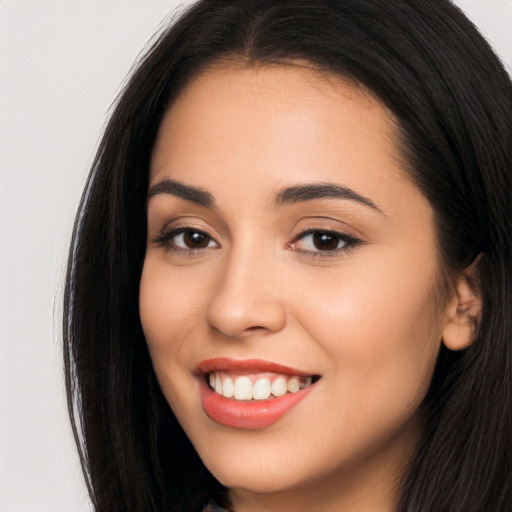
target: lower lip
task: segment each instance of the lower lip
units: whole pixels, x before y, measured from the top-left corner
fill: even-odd
[[[200,396],[203,408],[207,415],[214,421],[225,426],[250,430],[256,430],[268,427],[275,423],[286,413],[306,397],[311,390],[314,384],[307,387],[294,393],[288,393],[282,396],[266,400],[240,401],[227,398],[215,392],[203,382],[200,388]]]

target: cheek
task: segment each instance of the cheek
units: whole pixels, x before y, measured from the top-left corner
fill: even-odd
[[[142,325],[150,351],[155,352],[174,351],[179,348],[180,340],[191,327],[197,324],[197,317],[200,313],[199,309],[201,305],[197,299],[200,293],[198,286],[202,279],[192,279],[189,273],[172,270],[172,266],[165,261],[165,257],[149,254],[146,258],[143,269],[140,286],[139,301],[139,307]]]
[[[157,378],[168,401],[173,395],[169,391],[172,386],[179,385],[181,374],[186,368],[183,359],[184,340],[189,329],[197,321],[196,314],[188,306],[192,302],[186,299],[194,297],[194,289],[169,275],[168,265],[162,264],[157,259],[150,256],[145,261],[140,285],[139,302],[139,307],[142,326]]]
[[[311,279],[295,298],[294,304],[302,325],[326,352],[339,388],[368,403],[380,401],[389,405],[402,399],[402,403],[414,407],[421,401],[428,388],[441,341],[441,314],[436,310],[434,296],[436,274],[432,259],[426,261],[416,258],[399,258],[390,251],[379,258],[379,265],[348,261],[343,270],[337,269],[323,277],[321,281]]]
[[[177,325],[173,322],[169,322],[170,318],[176,319],[179,312],[179,302],[174,301],[168,290],[167,286],[163,286],[160,273],[155,270],[154,266],[146,261],[144,265],[140,286],[139,305],[142,326],[151,354],[164,352],[175,344],[168,343],[174,338],[173,326]]]
[[[139,304],[141,321],[156,377],[167,402],[186,431],[190,432],[199,418],[189,411],[196,410],[191,387],[196,384],[190,380],[191,363],[187,355],[187,348],[190,344],[190,337],[187,338],[193,326],[197,326],[198,305],[197,296],[198,291],[194,287],[195,280],[183,279],[183,272],[170,272],[170,266],[158,256],[149,253],[145,261],[140,285]]]

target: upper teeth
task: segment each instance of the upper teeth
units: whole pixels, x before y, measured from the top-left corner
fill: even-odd
[[[288,392],[294,393],[312,384],[312,377],[306,377],[275,375],[267,377],[247,376],[239,376],[235,377],[221,372],[214,372],[209,374],[208,379],[211,388],[217,393],[222,395],[227,398],[233,398],[237,400],[265,400],[272,396],[277,397],[283,396]]]

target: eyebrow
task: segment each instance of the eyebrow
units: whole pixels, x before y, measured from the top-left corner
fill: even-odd
[[[384,213],[373,201],[349,188],[335,184],[329,183],[315,183],[311,184],[307,184],[290,187],[283,190],[276,196],[276,205],[281,206],[287,204],[293,204],[317,199],[332,198],[344,199],[356,201],[373,209],[384,215]]]
[[[215,202],[212,194],[205,190],[197,187],[188,185],[169,179],[165,179],[151,187],[148,193],[148,200],[155,196],[162,194],[169,194],[187,201],[209,208],[215,208]]]
[[[383,211],[371,200],[349,188],[335,184],[329,183],[312,183],[285,188],[277,194],[275,201],[277,207],[289,204],[294,204],[318,199],[331,198],[343,199],[356,201],[377,211],[384,215]],[[187,185],[171,179],[166,179],[151,187],[148,193],[148,200],[157,195],[164,194],[168,194],[205,207],[213,209],[216,207],[213,195],[209,192],[198,187]]]

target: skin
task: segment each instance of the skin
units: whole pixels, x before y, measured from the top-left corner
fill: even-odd
[[[396,141],[394,119],[379,101],[357,86],[301,65],[249,67],[232,63],[209,68],[188,86],[164,117],[152,155],[150,189],[168,178],[210,192],[216,207],[203,206],[169,193],[154,193],[148,201],[148,243],[140,290],[140,314],[156,375],[169,404],[209,470],[228,488],[236,511],[392,511],[397,501],[399,481],[413,452],[421,426],[421,405],[429,384],[445,329],[457,349],[470,342],[470,330],[462,320],[460,303],[466,288],[442,296],[432,208],[417,187],[408,180]],[[202,409],[195,369],[200,361],[218,356],[239,359],[260,358],[321,376],[307,397],[268,428],[257,430],[230,428],[212,421]],[[344,186],[371,200],[375,208],[352,199],[326,198],[276,205],[276,196],[283,188],[320,182]],[[340,240],[336,250],[317,249],[311,236],[300,236],[306,230],[337,232],[361,241],[352,246]],[[190,251],[179,233],[161,240],[164,229],[186,227],[207,234],[206,247]]]

